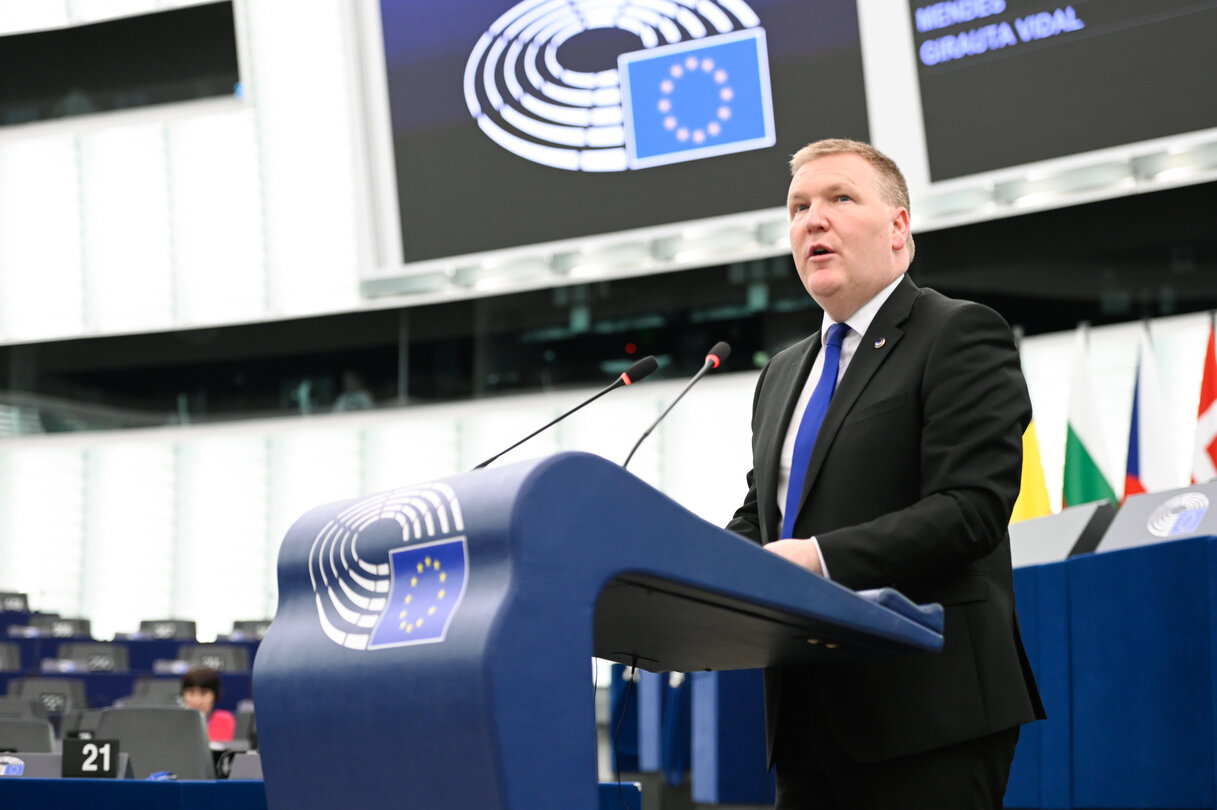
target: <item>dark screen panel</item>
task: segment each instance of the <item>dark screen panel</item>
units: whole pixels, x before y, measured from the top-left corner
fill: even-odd
[[[1069,5],[1028,0],[957,0],[953,2],[910,2],[931,176],[934,181],[1217,126],[1217,96],[1213,80],[1217,73],[1217,3],[1212,0],[1079,0]]]
[[[0,125],[14,125],[78,115],[238,94],[239,75],[232,2],[219,2],[90,24],[0,37]]]
[[[782,206],[788,179],[786,160],[802,145],[819,137],[869,138],[855,0],[749,0],[719,0],[721,8],[754,13],[764,34],[773,124],[773,146],[621,171],[571,171],[523,159],[499,145],[480,128],[464,95],[467,62],[496,20],[541,4],[480,0],[381,0],[404,259],[409,262]],[[588,73],[615,67],[618,54],[643,48],[638,33],[602,26],[564,41],[555,53],[559,65]],[[553,65],[537,58],[532,64],[551,81]],[[511,89],[501,75],[493,85],[510,100]],[[476,70],[474,80],[485,84],[483,71]],[[491,102],[481,90],[480,103],[489,108]],[[641,6],[622,1],[620,7]]]

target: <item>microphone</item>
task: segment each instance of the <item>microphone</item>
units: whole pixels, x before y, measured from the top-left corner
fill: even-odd
[[[652,373],[658,368],[658,363],[654,356],[648,355],[633,364],[607,387],[573,408],[567,411],[535,431],[504,450],[482,462],[473,468],[475,470],[483,468],[510,451],[602,396],[618,388],[636,383]]]
[[[718,368],[721,364],[730,354],[731,348],[726,342],[718,341],[709,351],[701,368],[673,401],[647,429],[638,440],[621,466],[627,467],[634,454],[642,443],[688,391],[711,369]]]

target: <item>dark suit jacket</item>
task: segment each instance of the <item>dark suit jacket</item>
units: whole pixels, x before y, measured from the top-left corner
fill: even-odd
[[[1022,435],[1032,412],[1011,330],[997,312],[918,287],[906,276],[879,310],[845,372],[827,412],[808,469],[793,536],[817,538],[831,579],[856,590],[890,585],[917,602],[938,602],[945,606],[945,646],[939,654],[766,670],[766,698],[770,761],[780,760],[811,733],[806,724],[823,723],[848,754],[861,761],[876,761],[936,749],[993,733],[1045,716],[1016,626],[1007,525],[1020,486]],[[758,378],[753,411],[753,463],[747,496],[728,528],[762,544],[778,538],[781,529],[776,499],[779,456],[796,401],[820,347],[819,333],[774,356]]]

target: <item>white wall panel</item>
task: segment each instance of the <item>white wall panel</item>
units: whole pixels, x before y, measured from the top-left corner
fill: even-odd
[[[4,33],[28,31],[64,25],[69,21],[68,0],[0,0],[0,32]]]
[[[459,451],[459,429],[446,408],[431,407],[411,410],[389,420],[379,421],[366,427],[363,437],[364,480],[367,492],[380,492],[452,475],[461,471]]]
[[[63,136],[32,140],[0,142],[0,340],[29,339],[82,332],[84,325],[84,297],[82,264],[80,186],[77,145],[73,137]]]
[[[165,441],[136,441],[127,443],[99,445],[86,450],[84,486],[86,497],[83,549],[84,569],[79,580],[81,612],[91,619],[94,636],[107,639],[116,633],[137,631],[141,620],[171,618],[173,604],[176,534],[176,447]]]
[[[80,584],[82,575],[84,486],[82,449],[69,443],[32,443],[0,453],[0,589],[28,592],[33,609],[58,612],[66,616],[76,616],[80,608]]]
[[[664,424],[662,455],[664,492],[683,505],[716,525],[723,526],[729,521],[742,501],[746,490],[745,476],[751,465],[751,443],[748,435],[753,395],[753,389],[731,376],[705,379],[677,404]]]
[[[556,427],[561,447],[566,450],[575,450],[593,453],[619,464],[623,463],[640,436],[654,421],[678,388],[670,384],[648,381],[617,390],[576,413]],[[631,462],[629,468],[636,473],[645,468],[649,470],[648,481],[657,478],[658,471],[654,469],[654,452],[659,442],[657,434],[646,439]],[[567,407],[571,407],[593,392],[570,392],[560,395]]]
[[[67,5],[73,22],[80,23],[112,19],[116,17],[149,13],[158,10],[158,6],[165,5],[155,0],[67,0]]]
[[[80,138],[81,188],[87,326],[97,330],[112,331],[166,327],[173,324],[170,204],[165,127],[156,122],[98,130]]]
[[[257,618],[264,614],[267,600],[267,493],[267,437],[259,432],[241,431],[230,434],[210,431],[200,437],[185,437],[178,446],[178,524],[174,544],[174,583],[172,607],[175,618],[196,618],[199,637],[205,639],[231,630],[233,620]]]
[[[250,108],[173,121],[168,127],[168,155],[172,200],[171,225],[176,276],[175,313],[178,324],[204,323],[243,318],[255,319],[265,314],[267,301],[263,212],[255,114]]]
[[[569,392],[570,404],[560,404],[558,395],[548,396],[505,397],[471,403],[471,407],[456,410],[460,435],[460,470],[468,470],[538,429],[556,417],[564,410],[577,404],[587,393]],[[557,433],[551,430],[542,433],[501,457],[495,464],[500,465],[551,454],[559,449]]]
[[[266,539],[264,578],[267,601],[260,612],[251,612],[245,619],[273,615],[277,599],[277,554],[279,544],[294,522],[309,509],[324,503],[356,497],[365,491],[362,485],[360,425],[356,420],[325,420],[322,424],[291,425],[269,437],[269,460],[267,472],[268,500],[268,535]]]
[[[263,178],[270,312],[283,314],[341,309],[358,301],[354,158],[350,81],[352,64],[346,51],[346,4],[335,0],[319,0],[310,3],[249,2],[244,5],[249,23],[251,63],[249,73],[254,102],[257,108]]]

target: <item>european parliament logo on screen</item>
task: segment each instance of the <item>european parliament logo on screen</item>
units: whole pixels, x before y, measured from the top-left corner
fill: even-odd
[[[763,29],[752,29],[732,34],[622,55],[619,59],[628,161],[633,169],[773,146],[775,139]]]
[[[348,649],[365,650],[443,642],[463,600],[470,567],[462,513],[454,491],[447,485],[436,483],[374,495],[345,509],[322,528],[309,549],[309,571],[321,629],[333,642]]]
[[[483,133],[502,148],[532,162],[572,171],[623,171],[768,147],[776,143],[765,37],[758,15],[742,0],[674,0],[654,3],[640,0],[524,0],[505,13],[480,37],[465,66],[464,91],[467,107]],[[641,47],[616,55],[616,65],[596,69],[563,65],[564,46],[574,47],[580,34],[614,28],[637,40]]]

